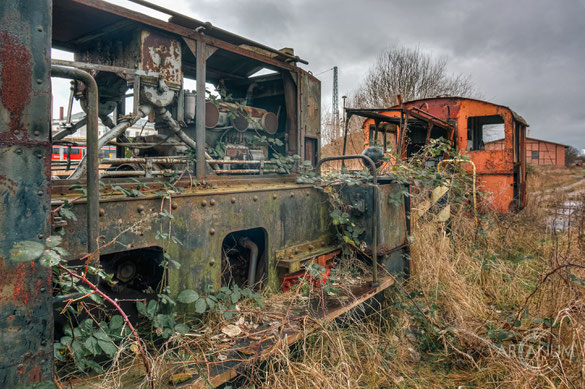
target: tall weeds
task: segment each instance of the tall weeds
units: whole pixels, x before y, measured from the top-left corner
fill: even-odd
[[[410,279],[387,293],[380,306],[375,304],[360,315],[325,326],[307,337],[293,349],[284,348],[245,382],[261,387],[280,388],[477,387],[520,388],[584,388],[585,334],[585,262],[584,251],[585,198],[572,198],[574,208],[563,231],[554,229],[554,217],[566,217],[565,201],[570,194],[560,190],[553,196],[530,196],[528,206],[519,213],[505,215],[483,214],[477,229],[471,212],[463,207],[455,207],[449,234],[442,225],[418,219],[412,235],[412,273]],[[536,176],[539,183],[547,183],[547,171]],[[542,189],[533,184],[531,191]]]

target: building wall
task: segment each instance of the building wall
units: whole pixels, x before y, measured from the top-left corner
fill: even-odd
[[[526,152],[527,162],[539,166],[565,166],[565,147],[559,144],[533,139],[527,139],[526,144]]]
[[[526,138],[526,161],[532,165],[543,166],[565,166],[565,146],[558,144],[535,139]],[[486,150],[503,150],[504,146],[504,140],[498,140],[485,145]]]
[[[485,150],[493,151],[504,150],[505,144],[504,140],[502,139],[499,140],[491,142],[485,144]]]

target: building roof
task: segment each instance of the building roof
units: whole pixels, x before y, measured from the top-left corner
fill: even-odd
[[[524,118],[509,107],[497,104],[483,100],[471,98],[454,96],[441,96],[433,98],[428,98],[413,100],[404,103],[412,103],[428,101],[428,100],[443,99],[465,100],[474,101],[501,107],[509,110],[512,114],[515,120],[523,124],[524,126],[529,127],[529,125]]]
[[[570,147],[570,146],[563,144],[546,140],[534,138],[528,137],[526,139],[540,142],[549,143],[565,147],[566,148]]]
[[[546,140],[529,137],[526,137],[526,140],[529,140],[541,142],[553,144],[565,147],[566,148],[570,147],[570,146]],[[485,142],[486,144],[498,142],[504,140],[504,138],[501,138],[487,142]]]

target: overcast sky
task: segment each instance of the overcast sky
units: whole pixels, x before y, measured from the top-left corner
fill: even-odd
[[[387,48],[398,46],[417,47],[434,56],[447,56],[449,72],[469,74],[485,100],[510,107],[524,117],[530,125],[529,136],[585,148],[585,0],[468,0],[412,1],[256,0],[174,0],[157,3],[276,48],[293,47],[296,54],[310,62],[306,68],[316,74],[335,66],[339,67],[339,95],[351,94],[380,52]],[[331,106],[332,71],[321,73],[323,107],[328,110]],[[165,16],[124,0],[109,1],[153,16]]]

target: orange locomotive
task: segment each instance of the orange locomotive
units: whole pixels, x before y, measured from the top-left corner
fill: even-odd
[[[525,151],[526,129],[528,125],[524,119],[508,107],[474,99],[455,97],[446,97],[410,101],[388,109],[360,110],[347,109],[348,119],[353,115],[366,117],[363,126],[367,146],[377,139],[375,143],[389,145],[399,152],[403,158],[407,158],[434,138],[442,137],[452,141],[457,150],[468,155],[475,166],[481,191],[488,193],[488,204],[497,212],[502,213],[522,209],[526,203],[526,164]],[[504,138],[504,148],[499,150],[490,150],[489,143]]]

